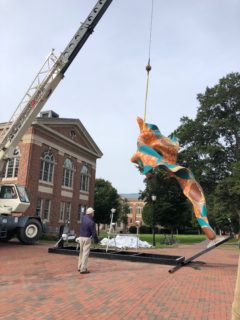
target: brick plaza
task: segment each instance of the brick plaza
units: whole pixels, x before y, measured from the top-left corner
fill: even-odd
[[[217,248],[198,258],[196,262],[171,274],[167,271],[173,266],[166,265],[114,260],[108,260],[90,257],[89,264],[90,274],[81,275],[76,271],[77,257],[48,253],[49,244],[40,244],[32,246],[24,246],[14,241],[7,244],[0,244],[1,259],[0,288],[0,320],[33,320],[92,319],[109,319],[113,320],[122,319],[133,320],[137,319],[166,320],[172,319],[185,320],[230,320],[236,278],[239,249],[231,245],[225,245]],[[198,251],[201,245],[183,245],[173,248],[151,250],[151,253],[182,255],[187,258]]]

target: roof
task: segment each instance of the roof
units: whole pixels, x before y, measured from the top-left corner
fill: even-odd
[[[51,126],[53,125],[58,126],[61,128],[62,125],[66,126],[69,125],[69,126],[74,125],[79,128],[79,133],[86,139],[84,140],[88,142],[90,148],[91,148],[93,153],[99,158],[101,158],[103,154],[82,123],[79,119],[66,118],[50,117],[39,117],[34,120],[32,125],[36,124],[41,126],[45,128],[45,130],[51,130]]]
[[[57,138],[61,140],[63,139],[71,143],[76,145],[83,150],[94,156],[96,158],[100,158],[104,155],[82,123],[79,119],[65,118],[59,118],[57,113],[51,110],[48,111],[44,112],[32,122],[32,127],[37,126],[41,128],[46,132],[48,132],[53,135]],[[75,140],[63,135],[60,131],[63,127],[67,127],[71,129],[71,127],[75,127],[77,136],[81,137],[81,143],[76,143]],[[4,128],[4,127],[10,123],[0,123],[0,130]],[[72,130],[73,132],[75,134],[75,130]]]
[[[126,194],[120,194],[121,197],[124,198],[128,199],[129,201],[129,199],[134,200],[138,200],[140,196],[140,193],[128,193]]]

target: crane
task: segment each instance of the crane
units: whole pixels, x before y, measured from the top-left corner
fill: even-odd
[[[25,133],[46,103],[53,92],[64,77],[65,73],[78,53],[94,30],[95,27],[113,0],[99,0],[94,7],[86,19],[81,25],[64,50],[58,57],[53,49],[42,66],[10,119],[4,126],[0,134],[0,172],[2,172],[6,159],[14,158],[16,148]],[[39,217],[29,216],[22,215],[30,205],[26,190],[23,186],[11,184],[0,184],[0,240],[8,240],[16,235],[21,242],[25,244],[33,244],[38,240],[44,230],[44,225]],[[16,212],[21,214],[20,216],[15,214]]]

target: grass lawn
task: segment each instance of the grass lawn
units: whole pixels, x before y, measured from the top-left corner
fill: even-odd
[[[157,234],[155,235],[156,243],[156,248],[166,247],[173,246],[179,244],[189,244],[189,245],[201,242],[208,239],[207,238],[205,235],[185,235],[183,234],[179,235],[175,235],[173,236],[176,241],[175,244],[170,245],[168,242],[166,245],[166,238],[164,244],[164,238],[165,236],[161,234]],[[146,241],[151,244],[152,244],[152,240],[153,238],[152,234],[141,234],[140,236],[140,240],[145,241]],[[236,239],[232,239],[227,242],[223,245],[238,245],[238,241]],[[171,235],[167,235],[167,238],[168,236],[171,240]]]
[[[167,235],[167,239],[171,239],[171,235],[155,234],[156,246],[156,248],[173,247],[179,244],[189,244],[189,245],[201,242],[207,239],[208,238],[204,235],[183,235],[185,234],[178,235],[174,235],[173,237],[175,241],[176,239],[175,243],[171,244],[172,243],[166,242],[166,237]],[[152,245],[153,235],[151,234],[140,234],[140,240],[145,241]],[[41,243],[56,243],[57,239],[43,239],[42,238]],[[228,245],[238,245],[238,241],[236,239],[232,239],[225,244]],[[108,236],[107,232],[100,232],[100,237],[103,238],[107,238]],[[75,243],[71,241],[69,245],[71,245],[75,244]],[[98,246],[102,248],[102,246],[98,245],[96,246]],[[132,234],[134,236],[137,234]],[[129,234],[130,237],[132,235],[130,234]],[[240,248],[240,244],[238,247]]]
[[[172,246],[179,244],[192,244],[200,242],[206,240],[206,236],[204,235],[174,235],[174,239],[176,239],[176,243],[171,245]],[[156,246],[156,248],[167,247],[165,246],[169,247],[169,243],[164,243],[164,237],[166,237],[162,234],[155,234]],[[140,234],[140,240],[145,241],[146,241],[150,244],[152,244],[153,237],[152,234]],[[100,237],[103,238],[107,237],[107,233],[102,233],[101,232]],[[171,238],[171,235],[168,235],[166,236]]]
[[[182,235],[175,235],[174,234],[173,239],[175,243],[172,244],[173,246],[180,243],[181,244],[191,244],[198,243],[207,239],[205,235],[184,235],[180,234]],[[163,247],[171,245],[171,235],[155,234],[156,243],[156,247],[159,248],[159,247]],[[145,241],[146,241],[151,244],[152,244],[153,238],[152,234],[141,234],[140,236],[140,240]],[[170,240],[169,242],[167,241]]]

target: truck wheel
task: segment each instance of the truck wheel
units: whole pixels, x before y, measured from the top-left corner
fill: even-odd
[[[37,241],[38,241],[42,233],[42,227],[39,221],[35,219],[29,219],[26,223],[24,227],[20,228],[19,227],[18,233],[17,235],[19,240],[24,244],[33,244]]]

